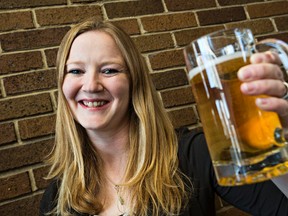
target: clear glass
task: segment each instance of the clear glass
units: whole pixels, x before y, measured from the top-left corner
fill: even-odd
[[[262,111],[255,104],[255,97],[245,95],[240,92],[240,87],[241,83],[237,77],[237,73],[240,68],[250,63],[249,60],[250,56],[257,51],[258,47],[268,47],[279,52],[284,65],[288,65],[287,56],[287,46],[284,42],[272,40],[267,40],[264,42],[256,43],[252,32],[248,29],[233,29],[216,32],[202,37],[190,43],[184,50],[184,54],[189,78],[196,101],[216,175],[220,185],[225,186],[231,186],[247,184],[263,181],[280,175],[288,172],[288,156],[287,133],[287,129],[283,127],[277,114],[273,112]]]

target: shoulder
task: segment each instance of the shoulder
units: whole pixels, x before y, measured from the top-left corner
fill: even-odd
[[[210,157],[207,146],[205,137],[203,131],[200,129],[196,129],[190,130],[187,128],[181,128],[176,131],[176,132],[178,136],[178,156],[181,164],[183,165],[188,162],[191,165],[197,166],[197,167],[201,166],[205,164],[210,164],[211,162]]]
[[[57,197],[59,185],[59,181],[55,180],[53,180],[46,189],[44,193],[40,202],[40,215],[44,215],[49,212],[53,210],[53,208],[55,208],[57,204]]]
[[[190,130],[187,128],[181,128],[176,131],[178,138],[178,150],[179,168],[187,175],[191,178],[203,181],[207,184],[209,184],[209,180],[211,173],[212,164],[205,137],[203,131],[199,129]]]
[[[202,189],[205,188],[209,189],[210,193],[212,190],[212,182],[214,181],[213,176],[213,168],[205,137],[203,131],[197,129],[189,130],[186,128],[181,128],[178,132],[178,155],[179,167],[182,172],[190,178],[194,185],[194,187],[198,187]]]
[[[198,129],[190,130],[186,128],[181,128],[180,130],[176,131],[178,135],[178,143],[179,141],[178,153],[179,169],[191,180],[193,189],[193,195],[191,198],[187,215],[215,215],[214,194],[213,181],[214,183],[213,174],[213,169],[205,138],[203,131]]]
[[[182,127],[178,129],[177,128],[176,133],[178,137],[179,146],[179,150],[183,149],[184,150],[188,150],[186,149],[196,145],[202,146],[202,144],[206,145],[206,143],[203,131],[200,129],[195,129],[189,130],[189,129],[185,127]]]

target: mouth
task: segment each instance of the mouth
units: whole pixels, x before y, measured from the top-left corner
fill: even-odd
[[[96,108],[101,107],[108,103],[108,101],[83,101],[85,100],[79,102],[86,107],[91,108]]]

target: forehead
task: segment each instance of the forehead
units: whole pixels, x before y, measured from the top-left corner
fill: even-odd
[[[82,33],[76,37],[72,43],[71,48],[79,46],[98,46],[102,44],[106,46],[116,46],[118,47],[115,41],[111,35],[103,31],[97,30],[92,30]]]
[[[92,30],[81,34],[75,38],[75,39],[72,43],[68,57],[68,61],[72,59],[87,58],[88,56],[92,58],[92,56],[96,58],[97,57],[116,58],[123,57],[122,53],[115,41],[111,35],[105,32],[97,30]]]

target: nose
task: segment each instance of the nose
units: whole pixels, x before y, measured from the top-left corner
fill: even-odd
[[[103,84],[98,72],[89,72],[84,75],[86,75],[84,79],[83,87],[82,87],[84,91],[89,92],[98,92],[103,90],[104,89]]]

